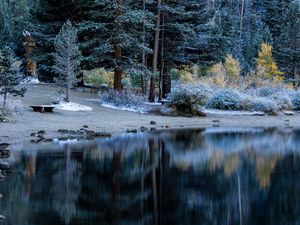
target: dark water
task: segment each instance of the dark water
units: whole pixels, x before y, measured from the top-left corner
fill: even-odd
[[[231,225],[238,224],[265,225],[279,225],[300,224],[300,131],[291,131],[271,129],[238,129],[232,130],[211,129],[207,130],[189,130],[138,135],[121,136],[108,140],[68,144],[58,143],[45,145],[15,146],[12,155],[8,160],[12,165],[14,173],[0,183],[0,193],[4,196],[0,201],[0,213],[7,218],[0,224],[21,225],[87,225],[112,224],[129,225],[133,224],[196,225]]]

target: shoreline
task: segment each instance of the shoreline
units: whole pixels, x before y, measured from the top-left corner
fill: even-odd
[[[16,98],[22,102],[23,106],[23,112],[15,117],[15,123],[0,123],[0,143],[16,143],[27,142],[36,139],[30,135],[39,131],[46,131],[45,139],[53,139],[61,136],[58,130],[65,130],[78,131],[85,126],[89,127],[86,129],[96,132],[108,132],[114,135],[127,132],[127,130],[136,131],[140,131],[141,127],[158,130],[167,129],[183,129],[221,127],[234,128],[238,127],[243,128],[255,127],[260,128],[276,127],[285,128],[293,127],[294,128],[300,128],[300,112],[290,116],[282,114],[275,116],[236,115],[209,115],[206,117],[172,117],[148,114],[144,114],[108,108],[101,106],[100,102],[90,100],[98,98],[96,94],[74,91],[72,91],[72,102],[78,103],[92,108],[94,110],[88,111],[79,111],[75,112],[59,110],[55,109],[54,113],[36,113],[28,106],[40,104],[49,104],[53,99],[53,95],[62,88],[55,85],[46,84],[48,85],[26,85],[28,91],[24,98]],[[154,126],[149,122],[155,121]]]

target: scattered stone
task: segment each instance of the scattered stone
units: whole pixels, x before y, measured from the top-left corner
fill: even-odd
[[[149,129],[147,128],[142,126],[141,129],[140,127],[141,132],[145,132]]]
[[[68,134],[75,135],[77,134],[77,131],[71,130],[69,130]]]
[[[293,116],[295,113],[292,111],[283,111],[284,114],[288,116]]]
[[[10,146],[10,144],[8,143],[1,143],[0,146],[0,148],[6,148]]]
[[[46,133],[46,131],[42,130],[41,130],[36,133],[39,135],[45,135]]]
[[[170,128],[170,126],[168,125],[166,125],[165,128]]]
[[[61,133],[65,133],[63,134],[70,132],[66,129],[59,129],[58,132]]]
[[[156,131],[156,128],[153,128],[153,127],[149,130],[152,131]]]
[[[46,138],[41,134],[40,133],[37,137],[42,140],[44,140]]]
[[[86,125],[84,125],[83,128],[88,128],[88,126]]]
[[[213,123],[220,123],[220,120],[212,120]]]
[[[150,121],[151,126],[152,125],[156,125],[157,123],[154,121]]]
[[[113,135],[111,133],[105,132],[96,132],[95,135],[95,137],[110,137]]]
[[[11,168],[9,163],[5,162],[0,162],[0,170],[9,170]]]
[[[213,127],[220,127],[220,125],[218,124],[214,124]]]
[[[48,143],[53,142],[53,139],[44,139],[44,142]]]
[[[38,134],[36,133],[31,133],[30,136],[32,137],[34,137]]]
[[[10,150],[4,149],[0,149],[0,158],[9,158],[10,156]]]
[[[127,129],[127,133],[137,133],[139,131],[136,129]]]
[[[6,220],[4,219],[6,218],[2,215],[0,215],[0,221]]]

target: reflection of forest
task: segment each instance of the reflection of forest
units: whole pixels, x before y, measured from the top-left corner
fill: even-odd
[[[82,225],[87,224],[185,224],[220,224],[224,225],[245,224],[300,224],[300,155],[297,149],[299,138],[298,132],[288,134],[274,130],[263,131],[215,133],[198,130],[190,131],[165,132],[140,136],[122,136],[79,147],[75,145],[62,145],[60,151],[48,151],[40,152],[32,151],[20,152],[14,165],[14,173],[0,186],[0,193],[7,197],[0,202],[0,211],[7,216],[7,224],[17,225],[62,224]]]

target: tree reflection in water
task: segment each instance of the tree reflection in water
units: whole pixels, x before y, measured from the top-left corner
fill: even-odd
[[[15,147],[8,161],[13,165],[14,173],[1,183],[0,191],[5,197],[0,202],[0,212],[6,216],[6,224],[19,225],[35,225],[70,224],[74,225],[115,224],[180,224],[184,225],[213,224],[229,225],[240,224],[300,224],[300,146],[300,131],[285,131],[274,129],[236,129],[232,130],[208,129],[206,130],[187,130],[151,133],[136,135],[123,135],[99,141],[63,144],[56,143],[36,146]]]

